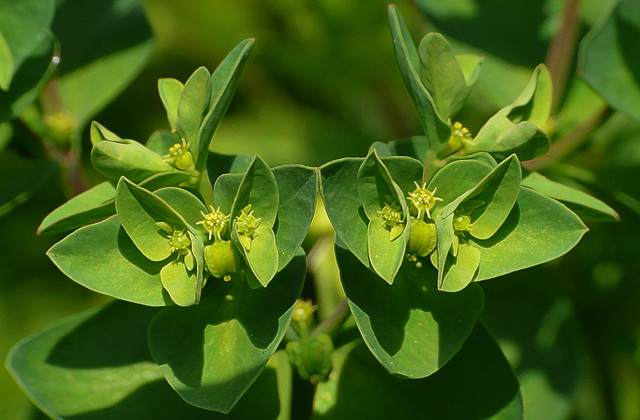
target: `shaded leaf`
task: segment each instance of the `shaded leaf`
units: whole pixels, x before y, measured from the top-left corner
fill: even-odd
[[[19,158],[12,154],[6,154],[0,161],[2,164],[0,168],[0,216],[6,214],[29,199],[32,195],[51,180],[58,171],[58,166],[56,162],[45,160],[28,160]]]
[[[274,224],[276,219],[278,207],[278,188],[274,175],[264,160],[258,156],[254,156],[254,160],[244,176],[237,190],[230,213],[230,224],[234,222],[235,217],[239,215],[242,209],[249,205],[254,213],[255,217],[261,219],[261,223],[271,228]]]
[[[334,353],[334,370],[329,381],[318,385],[314,401],[314,420],[323,420],[352,418],[378,420],[394,418],[401,419],[475,419],[497,418],[513,420],[522,418],[522,406],[518,383],[507,362],[496,343],[481,325],[477,325],[458,353],[440,370],[427,378],[412,380],[405,380],[391,376],[379,366],[363,345],[357,342],[347,344]]]
[[[211,280],[205,288],[199,305],[186,308],[172,307],[160,312],[151,323],[149,330],[149,347],[154,358],[172,387],[190,404],[215,411],[229,412],[263,369],[278,346],[290,321],[295,304],[301,292],[306,264],[303,253],[299,253],[284,270],[275,277],[268,288],[252,289],[244,279],[236,278],[229,282]]]
[[[232,240],[236,243],[237,247],[243,254],[252,272],[263,287],[266,287],[274,277],[278,270],[279,265],[278,260],[279,255],[274,232],[271,228],[263,224],[258,227],[251,240],[249,250],[245,247],[242,239],[237,232],[235,223],[231,236]]]
[[[349,301],[350,308],[367,346],[388,371],[395,374],[412,378],[421,378],[432,374],[446,364],[458,351],[471,332],[482,310],[483,302],[483,291],[475,283],[457,293],[438,292],[436,284],[436,271],[427,265],[418,268],[410,264],[403,264],[392,286],[388,284],[364,266],[349,251],[337,245],[336,253],[343,286]]]
[[[343,241],[345,245],[365,266],[370,267],[367,244],[368,220],[361,203],[358,194],[357,181],[358,171],[363,161],[363,158],[343,158],[328,163],[320,168],[321,180],[321,193],[327,214],[339,238]]]
[[[179,260],[175,260],[163,266],[160,272],[160,277],[164,288],[169,294],[174,302],[180,306],[189,306],[198,303],[199,293],[197,293],[198,285],[197,277],[195,273],[188,273],[185,263]]]

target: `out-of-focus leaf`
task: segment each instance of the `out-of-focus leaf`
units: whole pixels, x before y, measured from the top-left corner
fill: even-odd
[[[53,246],[47,253],[56,266],[68,277],[91,290],[120,299],[148,306],[163,306],[171,303],[171,299],[163,288],[160,277],[160,271],[163,264],[150,261],[140,252],[121,226],[117,216],[112,216],[106,220],[80,228]]]
[[[474,284],[457,293],[438,292],[436,282],[437,272],[429,265],[419,268],[405,263],[391,286],[363,265],[345,248],[337,245],[336,254],[340,270],[341,280],[358,327],[368,347],[389,372],[411,378],[422,378],[434,373],[449,361],[458,351],[471,332],[482,310],[483,294],[479,286]]]
[[[140,0],[123,1],[109,0],[96,0],[89,2],[81,0],[66,0],[57,7],[52,27],[53,32],[59,40],[63,51],[58,82],[59,93],[62,106],[76,121],[75,136],[79,136],[86,123],[124,89],[140,71],[150,57],[153,49],[152,33]]]
[[[26,59],[21,67],[15,75],[11,83],[11,88],[6,92],[0,90],[0,121],[10,120],[20,115],[28,105],[35,101],[55,72],[60,62],[59,58],[58,45],[51,33],[47,32],[46,36],[41,37],[39,44],[34,48]]]
[[[267,288],[252,289],[244,279],[236,278],[229,282],[212,279],[204,290],[200,304],[187,308],[168,308],[157,315],[149,327],[149,344],[154,360],[161,365],[161,370],[173,388],[189,403],[196,406],[225,413],[229,412],[263,369],[281,341],[288,326],[304,280],[305,255],[301,252],[275,277]]]
[[[55,7],[55,0],[6,0],[0,3],[0,90],[9,91],[13,77],[27,59],[43,40],[49,38],[49,28],[53,18]]]
[[[8,121],[4,123],[0,123],[0,153],[4,150],[11,140],[14,132],[13,127]]]
[[[601,24],[591,29],[582,42],[580,46],[578,66],[579,73],[585,81],[614,107],[640,121],[640,58],[637,52],[638,39],[640,39],[640,3],[634,0],[621,0],[612,11],[608,18]]]
[[[0,216],[4,215],[27,200],[40,188],[47,184],[58,171],[58,166],[56,162],[45,160],[28,160],[19,158],[11,154],[5,154],[0,161]]]
[[[357,342],[347,344],[334,353],[334,370],[329,380],[318,385],[314,401],[314,420],[341,420],[347,418],[377,420],[396,418],[401,419],[500,419],[509,420],[522,419],[522,402],[519,392],[519,386],[507,361],[494,341],[482,326],[477,325],[458,353],[437,372],[427,378],[411,380],[396,378],[380,367],[362,344]]]

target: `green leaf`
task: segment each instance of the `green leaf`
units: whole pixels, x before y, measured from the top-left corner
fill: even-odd
[[[576,215],[563,205],[552,199],[546,197],[526,188],[522,188],[516,204],[507,218],[495,235],[484,241],[471,238],[469,243],[480,250],[481,256],[478,273],[475,281],[485,280],[543,263],[554,259],[564,254],[574,247],[588,229]]]
[[[524,121],[528,121],[539,127],[544,127],[550,115],[553,95],[551,77],[549,72],[544,64],[540,64],[535,69],[528,83],[520,94],[512,104],[500,110],[497,114],[506,117],[512,122],[517,123]]]
[[[195,406],[225,413],[229,412],[262,370],[279,345],[289,324],[295,304],[301,293],[306,263],[302,251],[275,277],[268,288],[252,289],[246,281],[236,278],[229,282],[210,281],[204,291],[199,305],[186,308],[172,307],[161,311],[153,320],[149,328],[149,347],[156,362],[160,364],[163,373],[171,385],[184,400]]]
[[[148,324],[158,310],[120,302],[115,302],[103,308],[96,308],[62,320],[42,331],[20,341],[11,351],[7,364],[9,371],[37,406],[48,415],[57,419],[89,419],[102,420],[120,418],[186,418],[199,420],[218,418],[209,411],[198,409],[184,402],[166,383],[158,366],[153,361],[149,353],[146,336]],[[253,402],[271,414],[278,405],[277,396],[272,391],[262,404],[254,397]],[[260,387],[265,390],[265,385],[275,386],[275,373],[269,368]],[[267,418],[254,416],[231,418]]]
[[[167,291],[175,303],[180,306],[188,306],[196,304],[199,299],[197,276],[196,273],[189,273],[184,263],[178,259],[167,264],[160,270],[160,276],[163,286]]]
[[[395,5],[389,5],[389,19],[396,57],[404,83],[414,103],[419,115],[419,119],[431,146],[434,150],[448,141],[451,133],[450,127],[436,111],[433,99],[423,84],[420,78],[420,59],[412,39]]]
[[[319,384],[314,399],[314,420],[371,419],[478,419],[497,418],[513,420],[522,418],[522,403],[519,393],[519,387],[509,365],[495,342],[481,325],[477,325],[458,353],[440,370],[427,378],[411,380],[406,380],[392,376],[379,366],[364,346],[357,342],[348,344],[335,351],[333,361],[334,369],[329,381]]]
[[[514,153],[523,161],[531,160],[544,155],[550,150],[551,144],[550,140],[547,135],[534,124],[528,121],[523,121],[515,124],[505,116],[496,114],[483,126],[474,139],[473,143],[465,148],[465,153],[487,152],[496,154],[500,156],[505,156]]]
[[[145,15],[141,0],[131,0],[124,2],[112,0],[95,0],[88,2],[81,0],[66,0],[59,5],[56,11],[52,29],[64,49],[64,55],[61,61],[58,88],[62,108],[73,116],[76,122],[75,137],[79,138],[86,123],[117,96],[139,73],[150,58],[154,48],[151,29]]]
[[[106,220],[80,228],[63,239],[48,250],[47,254],[57,267],[68,277],[91,290],[120,299],[148,306],[163,306],[172,302],[162,286],[160,272],[163,264],[150,261],[137,248],[121,226],[117,216],[112,216]]]
[[[343,241],[345,245],[365,266],[370,267],[367,242],[368,220],[358,195],[357,180],[358,172],[363,160],[362,158],[344,158],[327,163],[320,168],[321,180],[321,193],[327,214],[339,238]]]
[[[230,214],[236,194],[237,194],[239,187],[244,177],[244,174],[235,173],[237,174],[224,174],[218,177],[214,186],[214,199],[215,207],[220,209],[224,214]]]
[[[463,210],[465,201],[472,200],[478,200],[486,203],[471,213],[472,228],[471,235],[478,239],[487,239],[495,234],[509,214],[517,199],[520,189],[520,184],[522,176],[520,163],[515,154],[503,161],[472,188],[447,205],[442,212],[443,217],[449,216],[462,205]]]
[[[215,185],[219,177],[228,173],[245,173],[253,161],[253,157],[244,154],[234,155],[224,155],[209,151],[207,161],[207,169],[206,169],[211,185]],[[224,211],[229,212],[231,208],[229,204],[229,208]],[[238,190],[237,189],[237,186],[233,193]],[[233,200],[233,195],[230,199]]]
[[[577,212],[587,212],[587,216],[593,214],[604,221],[619,221],[620,217],[616,211],[605,203],[598,199],[582,191],[551,180],[536,172],[528,172],[523,176],[522,185],[531,188],[540,193],[565,203],[571,207],[576,207]]]
[[[3,122],[5,123],[0,123],[0,153],[5,149],[12,139],[14,134],[14,130],[12,124],[8,122]]]
[[[439,291],[441,290],[445,281],[445,274],[450,271],[450,266],[453,261],[450,258],[450,251],[457,239],[455,235],[452,222],[453,222],[453,215],[443,218],[438,215],[434,219],[436,227],[437,237],[437,249],[431,256],[432,263],[438,270],[437,282]]]
[[[37,191],[51,181],[53,177],[57,174],[59,168],[55,161],[43,160],[29,160],[20,158],[11,153],[5,153],[0,160],[0,216],[4,215],[26,201]]]
[[[444,207],[455,200],[462,195],[473,188],[486,176],[494,169],[489,165],[483,162],[474,160],[457,160],[448,164],[436,173],[429,183],[427,189],[431,191],[436,190],[436,196],[444,200],[436,203],[434,214],[441,212]]]
[[[240,184],[234,199],[230,214],[230,225],[240,213],[242,209],[249,205],[254,213],[255,217],[261,219],[261,223],[271,228],[274,226],[277,214],[279,200],[277,184],[273,173],[264,160],[256,155],[251,165],[245,174]]]
[[[637,53],[637,40],[640,36],[640,6],[635,0],[620,0],[606,20],[592,28],[580,44],[578,63],[578,70],[581,77],[612,106],[640,121],[640,87],[638,83],[640,76],[640,60]]]
[[[158,88],[160,97],[166,111],[169,124],[173,131],[177,130],[178,114],[178,107],[182,93],[184,89],[184,85],[178,80],[170,78],[163,78],[158,80]]]
[[[86,225],[113,215],[115,211],[114,199],[115,195],[115,188],[108,182],[104,182],[74,197],[47,215],[38,228],[37,234],[50,234],[64,232]]]
[[[392,284],[394,279],[400,268],[404,259],[406,246],[409,235],[409,229],[405,229],[406,234],[393,240],[390,239],[390,233],[380,220],[369,220],[367,239],[369,258],[376,273],[388,283]]]
[[[459,62],[453,53],[449,44],[440,33],[429,33],[421,41],[418,50],[420,61],[420,79],[433,98],[438,113],[444,121],[456,114],[464,103],[479,74],[479,68],[480,60],[475,60],[476,69],[473,69],[472,60],[466,60],[467,74],[464,73]]]
[[[156,222],[164,222],[174,229],[182,230],[188,227],[186,221],[162,199],[149,191],[136,185],[125,178],[121,178],[117,185],[115,205],[120,222],[127,233],[143,255],[153,261],[163,261],[172,254],[167,234],[157,226]]]
[[[273,169],[273,173],[277,183],[279,196],[278,216],[274,227],[278,254],[278,270],[286,266],[302,243],[306,236],[315,213],[318,190],[317,169],[299,165],[285,165]]]
[[[170,165],[163,160],[161,156],[150,150],[141,144],[133,140],[109,141],[101,141],[95,144],[91,152],[91,160],[95,169],[111,181],[116,182],[122,175],[137,183],[142,181],[153,175],[166,172],[178,172]]]
[[[185,189],[173,187],[165,187],[155,191],[155,195],[159,197],[163,200],[185,220],[191,227],[195,227],[197,222],[203,219],[202,213],[208,213],[208,211],[204,204],[193,194]],[[200,230],[204,233],[204,229]]]
[[[8,91],[12,82],[13,77],[27,59],[43,40],[49,37],[49,27],[53,19],[55,4],[54,0],[6,0],[0,3],[0,89]]]
[[[343,286],[349,301],[350,308],[367,346],[388,371],[394,374],[414,378],[421,378],[431,375],[447,363],[459,350],[471,332],[482,310],[483,302],[483,291],[475,283],[457,293],[438,292],[436,285],[436,271],[428,265],[418,268],[410,264],[403,264],[393,284],[389,285],[364,266],[344,248],[337,246],[336,251]]]
[[[97,144],[102,141],[110,140],[119,143],[126,143],[129,141],[121,139],[121,137],[109,130],[101,124],[96,121],[92,121],[90,128],[90,139],[93,147]]]
[[[373,150],[363,161],[358,171],[357,182],[358,195],[369,220],[380,220],[379,211],[383,208],[385,204],[394,205],[401,209],[402,214],[405,221],[408,212],[405,198],[402,191],[392,179],[389,171]]]
[[[227,110],[238,85],[238,79],[250,54],[254,44],[254,39],[248,39],[243,41],[231,51],[223,61],[216,69],[211,77],[211,102],[208,113],[204,119],[198,133],[197,144],[197,151],[196,170],[201,171],[207,164],[207,152],[212,139],[215,132]]]
[[[208,110],[211,96],[211,76],[208,70],[204,67],[199,67],[190,77],[185,84],[178,104],[177,113],[177,130],[180,136],[192,144],[193,150],[198,150],[197,145],[198,132]]]
[[[460,243],[455,256],[447,253],[447,259],[444,272],[439,290],[446,292],[457,292],[465,288],[474,278],[478,268],[480,260],[480,251],[477,249],[465,243]]]
[[[272,229],[264,224],[261,224],[256,230],[253,237],[250,241],[250,247],[248,250],[244,245],[243,240],[238,234],[235,223],[231,236],[232,240],[236,243],[237,248],[243,253],[244,257],[252,272],[263,287],[267,286],[277,273],[279,266],[278,260],[279,256],[275,235]]]
[[[414,182],[421,182],[423,171],[423,165],[419,160],[405,156],[393,156],[395,157],[381,158],[395,184],[400,188],[403,199],[408,195],[408,193],[414,190],[415,186]]]

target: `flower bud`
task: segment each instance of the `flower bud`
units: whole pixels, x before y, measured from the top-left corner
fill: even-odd
[[[242,259],[239,253],[233,244],[228,240],[226,241],[217,241],[210,245],[205,246],[204,251],[204,257],[206,265],[210,273],[215,277],[220,278],[224,278],[225,282],[231,280],[231,275],[242,268]]]

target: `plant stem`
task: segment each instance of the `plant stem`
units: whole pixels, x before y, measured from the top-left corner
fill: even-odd
[[[344,323],[350,314],[348,302],[347,298],[345,298],[341,301],[340,301],[332,313],[317,326],[310,334],[310,338],[314,338],[324,333],[331,334],[340,326]]]
[[[580,0],[565,0],[562,21],[556,32],[547,52],[545,63],[549,70],[553,85],[554,92],[552,106],[552,115],[557,110],[563,98],[569,70],[571,65],[576,47],[576,43],[580,20],[579,12]]]

